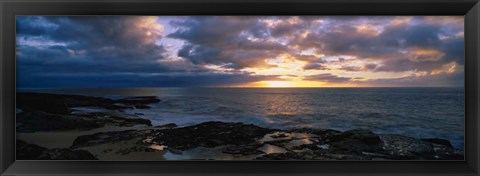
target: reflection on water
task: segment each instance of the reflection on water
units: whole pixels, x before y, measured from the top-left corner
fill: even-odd
[[[282,132],[274,132],[264,135],[261,139],[257,140],[261,143],[271,142],[278,141],[290,141],[295,139],[300,140],[311,140],[309,139],[317,136],[313,134],[304,133],[300,133],[294,132],[290,133]]]
[[[317,135],[305,133],[296,133],[276,132],[272,132],[274,133],[267,134],[263,137],[257,140],[262,145],[255,150],[260,151],[263,153],[249,155],[224,153],[223,151],[229,147],[225,145],[212,148],[199,147],[192,149],[184,151],[177,151],[173,152],[169,150],[166,146],[162,146],[162,150],[167,149],[163,157],[167,160],[197,160],[195,159],[204,160],[248,160],[253,159],[266,154],[279,153],[285,153],[289,151],[299,151],[294,149],[295,147],[308,144],[312,144],[314,139]],[[269,144],[269,142],[278,142],[285,143],[281,147],[273,144]]]
[[[267,154],[278,153],[286,153],[287,151],[287,150],[281,147],[276,146],[274,145],[266,144],[264,145],[257,150],[259,150]]]
[[[151,145],[149,148],[156,150],[160,150],[161,151],[165,149],[166,148],[168,147],[164,145]]]
[[[310,144],[314,143],[309,139],[305,138],[306,139],[301,139],[293,140],[286,144],[285,147],[288,148],[292,148],[292,147],[304,145]]]

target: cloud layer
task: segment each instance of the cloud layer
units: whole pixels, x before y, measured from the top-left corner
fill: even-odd
[[[283,81],[295,86],[406,86],[410,87],[433,86],[463,86],[464,78],[464,21],[462,16],[351,16],[283,16],[279,17],[259,16],[165,16],[156,17],[135,16],[18,16],[16,21],[17,33],[17,83],[19,87],[170,87],[209,86],[246,86],[269,81]]]

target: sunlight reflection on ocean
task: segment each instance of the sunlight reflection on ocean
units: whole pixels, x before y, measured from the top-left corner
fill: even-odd
[[[162,101],[151,109],[139,110],[131,110],[146,118],[151,119],[154,125],[159,125],[169,123],[175,123],[180,126],[191,125],[207,121],[222,121],[251,123],[261,126],[273,128],[325,128],[341,130],[347,130],[357,128],[366,128],[378,133],[386,134],[390,133],[422,138],[444,138],[450,140],[456,148],[463,149],[464,145],[464,88],[281,88],[277,89],[259,88],[125,88],[123,89],[85,89],[45,90],[39,89],[22,91],[28,91],[99,96],[110,98],[121,98],[129,96],[142,96],[151,95],[158,96]]]

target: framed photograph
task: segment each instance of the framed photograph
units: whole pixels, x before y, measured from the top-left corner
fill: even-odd
[[[76,0],[54,1],[5,0],[1,2],[1,69],[0,168],[2,175],[241,175],[249,174],[276,175],[461,175],[474,176],[479,174],[479,123],[478,119],[479,83],[480,6],[477,0],[456,1],[452,0],[331,1],[327,0],[276,1],[264,0],[239,1],[193,0],[165,1],[144,0],[80,1]]]

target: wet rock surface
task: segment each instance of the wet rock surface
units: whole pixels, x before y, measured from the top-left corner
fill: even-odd
[[[345,153],[349,154],[350,153],[360,154],[362,152],[372,152],[377,151],[382,149],[383,143],[379,136],[370,131],[361,129],[355,129],[357,130],[352,130],[341,133],[328,137],[330,146],[329,151],[332,153],[338,153],[340,154]]]
[[[105,98],[85,96],[38,93],[17,93],[17,108],[21,110],[17,115],[17,132],[55,131],[56,130],[69,130],[73,129],[86,130],[102,127],[107,124],[119,126],[152,125],[150,120],[137,117],[135,114],[130,115],[125,113],[121,115],[112,112],[120,112],[125,109],[140,108],[144,109],[149,108],[148,104],[157,103],[161,101],[154,96],[134,97],[115,100]],[[104,109],[106,112],[92,112],[76,113],[76,108],[83,107]]]
[[[170,123],[169,128],[156,128],[144,130],[133,130],[118,132],[97,133],[92,135],[80,136],[75,141],[71,148],[87,146],[92,146],[125,140],[138,139],[131,147],[135,151],[139,150],[154,151],[149,146],[154,145],[161,146],[171,153],[181,155],[199,147],[215,149],[220,148],[222,153],[237,157],[242,156],[253,156],[252,158],[258,160],[464,160],[463,152],[453,148],[448,140],[440,139],[420,139],[399,135],[378,135],[368,130],[361,129],[351,130],[343,132],[332,130],[304,129],[282,130],[264,128],[249,124],[216,122],[206,122],[200,124],[184,127],[175,127]],[[211,159],[215,157],[206,158],[190,158],[193,159]]]
[[[87,151],[83,150],[74,150],[62,148],[47,149],[47,148],[32,144],[28,144],[23,141],[17,140],[16,149],[16,156],[18,160],[97,160],[97,158]]]
[[[158,130],[154,131],[153,140],[158,143],[166,145],[172,148],[183,150],[190,149],[201,146],[206,147],[214,147],[224,145],[244,145],[256,142],[256,139],[272,131],[271,129],[263,128],[257,126],[238,123],[209,122],[208,122],[197,125],[179,128]]]
[[[434,140],[426,139],[418,139],[405,136],[397,135],[381,135],[381,139],[383,140],[385,144],[383,148],[390,157],[402,159],[425,159],[432,160],[436,159],[455,160],[463,160],[464,156],[462,152],[454,149],[451,144],[446,142],[443,138],[439,144],[438,139]]]

